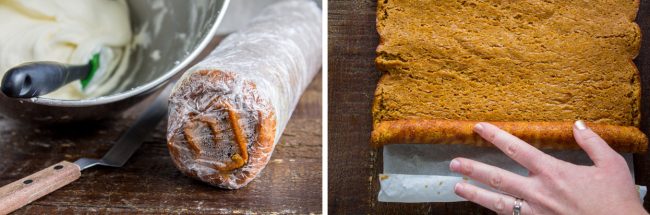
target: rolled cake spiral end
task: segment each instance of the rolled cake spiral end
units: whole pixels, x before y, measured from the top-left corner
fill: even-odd
[[[213,101],[212,104],[216,109],[225,110],[228,114],[230,124],[233,134],[234,143],[239,150],[230,157],[230,161],[213,165],[214,168],[220,171],[227,172],[243,167],[248,161],[248,142],[245,137],[245,135],[239,122],[240,120],[240,115],[232,106],[229,102],[221,102],[215,105]],[[201,147],[200,141],[196,130],[200,129],[198,124],[202,123],[208,126],[213,143],[221,142],[220,135],[220,129],[216,118],[203,115],[200,116],[196,113],[192,112],[187,115],[189,119],[185,124],[183,130],[184,136],[188,146],[192,154],[195,159],[209,159],[202,156],[204,151]]]
[[[177,167],[187,175],[223,188],[234,189],[244,186],[254,178],[266,164],[274,147],[276,132],[276,116],[274,110],[266,97],[260,94],[255,84],[232,73],[218,70],[199,70],[190,75],[177,88],[172,96],[170,108],[175,111],[170,111],[170,129],[174,131],[168,138],[168,148]],[[217,96],[203,96],[212,94]]]

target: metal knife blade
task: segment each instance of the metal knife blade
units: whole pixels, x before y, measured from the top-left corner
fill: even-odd
[[[66,161],[62,161],[33,174],[13,182],[4,186],[0,187],[0,214],[7,214],[32,202],[60,188],[77,180],[81,175],[81,171],[90,167],[97,165],[120,167],[124,165],[137,149],[141,146],[142,142],[155,128],[158,123],[166,116],[168,99],[174,84],[172,81],[161,93],[154,102],[118,140],[104,156],[100,159],[82,158],[72,163]]]
[[[174,84],[175,83],[169,83],[156,99],[153,103],[119,139],[101,159],[81,158],[75,162],[80,168],[82,170],[98,165],[116,167],[122,167],[141,145],[145,138],[154,130],[156,126],[167,114],[168,99]]]

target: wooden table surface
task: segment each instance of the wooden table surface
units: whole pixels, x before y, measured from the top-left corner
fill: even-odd
[[[247,186],[238,190],[226,190],[213,187],[185,176],[175,168],[169,155],[166,144],[166,120],[160,123],[157,128],[138,150],[122,168],[94,167],[83,171],[80,179],[53,193],[13,213],[15,214],[88,213],[173,213],[194,214],[198,213],[243,214],[299,214],[322,213],[322,162],[321,145],[322,123],[321,77],[320,72],[302,97],[290,121],[267,166],[258,177]],[[121,115],[101,122],[48,126],[29,125],[0,117],[0,187],[63,160],[74,161],[80,157],[99,158],[110,148],[112,144],[130,125],[151,100],[151,98]],[[211,48],[220,40],[216,37]]]
[[[374,65],[375,49],[378,43],[378,37],[375,27],[375,18],[376,0],[329,0],[329,22],[328,26],[329,40],[329,57],[328,130],[329,156],[328,178],[329,182],[328,199],[329,213],[336,214],[478,214],[492,213],[488,210],[470,202],[417,204],[381,203],[376,200],[379,189],[377,175],[382,172],[382,151],[371,148],[369,143],[371,128],[371,105],[376,84],[380,76]],[[650,1],[641,1],[641,7],[638,18],[639,25],[644,33],[641,53],[635,61],[641,73],[643,88],[642,95],[650,95],[650,42]],[[646,155],[634,155],[636,184],[648,186],[650,181],[650,158]],[[642,131],[649,135],[650,117],[650,96],[644,96],[642,100]],[[647,197],[643,205],[650,210],[650,202]]]

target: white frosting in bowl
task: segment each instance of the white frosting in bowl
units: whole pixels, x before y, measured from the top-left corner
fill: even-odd
[[[101,96],[120,84],[128,66],[128,60],[132,35],[127,4],[124,0],[4,0],[0,2],[0,57],[0,78],[8,70],[23,63],[35,61],[51,61],[68,64],[80,65],[87,64],[92,56],[104,47],[110,55],[102,55],[100,64],[106,68],[104,74],[95,76],[93,82],[97,83],[82,91],[80,81],[76,81],[42,97],[67,100],[77,100]]]

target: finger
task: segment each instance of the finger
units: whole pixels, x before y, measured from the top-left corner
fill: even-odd
[[[475,125],[474,130],[476,132],[482,137],[496,146],[508,156],[529,170],[534,173],[540,173],[551,164],[558,161],[556,159],[546,154],[518,138],[489,123],[482,122]]]
[[[514,197],[486,190],[464,182],[456,183],[454,190],[456,194],[469,201],[473,202],[489,209],[499,214],[513,214],[514,203],[516,199]],[[520,214],[524,215],[533,214],[530,205],[524,200],[521,207]]]
[[[583,122],[583,121],[579,120],[574,123],[573,130],[574,137],[576,141],[580,146],[588,155],[597,167],[598,166],[607,163],[616,156],[618,155],[601,137],[594,132]]]
[[[497,190],[521,197],[528,197],[529,187],[530,179],[496,167],[472,160],[463,158],[456,158],[450,162],[450,168],[452,171],[460,173],[484,184],[488,185]]]

